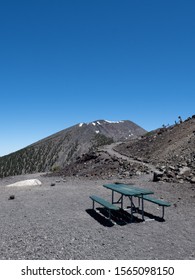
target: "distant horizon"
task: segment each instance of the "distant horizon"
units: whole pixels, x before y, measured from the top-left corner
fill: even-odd
[[[0,123],[0,156],[14,152],[59,131],[81,122],[90,122],[101,119],[116,120],[129,120],[149,131],[178,121],[178,115],[185,119],[194,115],[195,93],[195,38],[194,34],[195,26],[195,2],[190,0],[170,1],[143,0],[137,1],[126,0],[122,1],[116,0],[76,0],[68,1],[40,0],[19,1],[8,0],[0,2],[0,94],[1,98]]]

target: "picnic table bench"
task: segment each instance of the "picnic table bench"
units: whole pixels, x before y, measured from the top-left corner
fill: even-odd
[[[95,202],[96,202],[103,206],[107,209],[108,209],[109,215],[109,220],[111,220],[111,210],[117,210],[121,209],[117,206],[111,203],[100,197],[95,195],[91,195],[90,198],[92,199],[93,203],[93,211],[95,208]]]
[[[164,217],[164,207],[168,207],[172,205],[170,203],[163,200],[158,199],[154,197],[147,195],[143,195],[143,199],[147,201],[151,202],[158,205],[162,207],[162,220]],[[140,195],[139,198],[140,200]]]

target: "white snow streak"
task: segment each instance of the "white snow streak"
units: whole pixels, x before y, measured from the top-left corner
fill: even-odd
[[[105,120],[105,122],[112,123],[123,123],[125,121],[113,121]]]

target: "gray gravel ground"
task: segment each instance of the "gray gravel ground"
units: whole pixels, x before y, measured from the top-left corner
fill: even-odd
[[[155,197],[162,198],[172,203],[171,207],[165,209],[165,221],[163,222],[156,218],[162,213],[157,205],[145,201],[145,210],[154,216],[146,215],[146,221],[142,222],[138,219],[142,216],[136,213],[134,223],[130,223],[128,217],[118,216],[113,225],[104,217],[107,213],[98,205],[99,212],[92,211],[92,201],[88,198],[92,194],[96,194],[110,200],[111,192],[101,186],[105,183],[115,182],[117,180],[96,180],[73,178],[66,178],[65,183],[61,178],[45,177],[40,174],[31,175],[18,176],[0,179],[0,259],[16,259],[51,259],[81,259],[85,260],[100,259],[194,259],[195,245],[194,215],[195,185],[186,184],[154,183],[147,177],[138,177],[125,182],[134,183],[141,187],[145,187],[155,191]],[[22,180],[36,178],[42,182],[42,186],[30,187],[6,187],[6,185]],[[15,195],[15,199],[9,200],[9,195]],[[55,182],[55,186],[50,185]]]

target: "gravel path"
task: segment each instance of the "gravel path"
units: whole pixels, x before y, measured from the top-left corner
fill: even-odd
[[[134,183],[141,187],[145,187],[154,190],[156,197],[162,198],[172,203],[171,207],[165,209],[165,223],[157,219],[161,212],[157,205],[145,202],[145,210],[155,216],[146,216],[146,222],[140,222],[141,215],[136,214],[137,218],[132,224],[127,218],[116,220],[116,224],[109,223],[105,216],[105,212],[99,207],[99,213],[91,210],[92,203],[89,197],[93,193],[110,200],[111,192],[101,186],[105,183],[115,182],[108,180],[90,180],[75,178],[66,178],[65,182],[61,178],[45,177],[40,174],[31,175],[19,176],[0,179],[0,259],[115,259],[194,259],[195,245],[194,216],[194,186],[189,184],[179,184],[157,183],[151,182],[150,175],[127,180],[126,183]],[[42,182],[42,186],[26,187],[6,187],[6,185],[25,179],[38,179]],[[9,199],[10,195],[15,195],[15,199]],[[56,185],[51,186],[52,182]]]
[[[142,161],[137,160],[128,156],[122,154],[115,150],[115,146],[116,147],[122,142],[116,142],[118,143],[113,143],[109,145],[105,145],[105,146],[99,148],[99,151],[103,151],[108,153],[109,155],[117,157],[117,158],[125,160],[129,162],[139,164],[147,167],[153,172],[158,172],[158,170],[153,165],[146,163]]]

